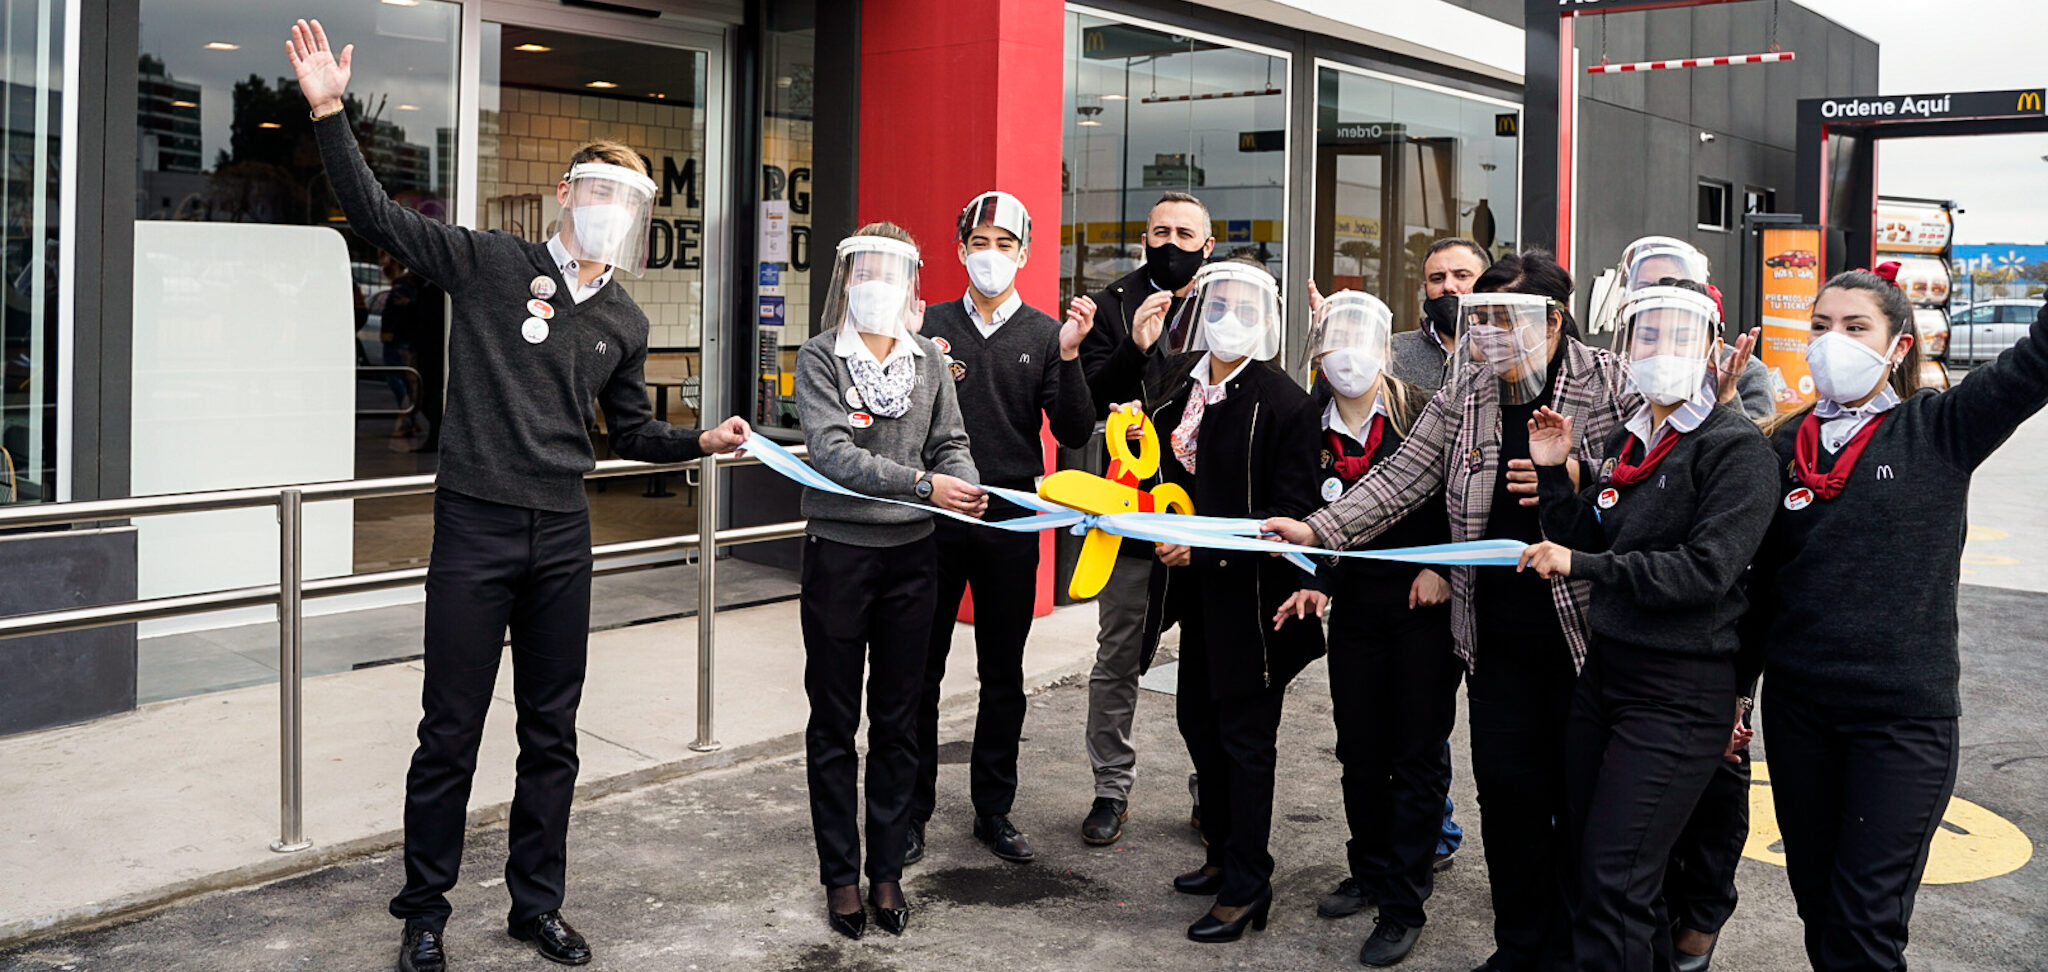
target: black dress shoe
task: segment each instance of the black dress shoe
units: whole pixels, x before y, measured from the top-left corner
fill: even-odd
[[[909,905],[906,898],[901,907],[884,907],[876,898],[874,888],[871,887],[868,901],[875,911],[877,922],[884,930],[894,935],[901,936],[907,928]]]
[[[1123,824],[1128,818],[1127,801],[1113,798],[1096,797],[1090,812],[1082,823],[1081,831],[1085,842],[1091,845],[1106,845],[1114,843],[1120,838]]]
[[[1197,895],[1214,895],[1220,891],[1223,883],[1221,868],[1216,866],[1204,866],[1204,867],[1175,877],[1172,882],[1173,888],[1182,893]]]
[[[1419,939],[1421,929],[1408,927],[1395,920],[1382,916],[1376,920],[1375,929],[1362,945],[1359,957],[1360,963],[1368,967],[1387,967],[1397,964],[1405,959]]]
[[[856,940],[862,938],[866,929],[867,917],[865,909],[861,909],[848,913],[839,913],[832,909],[832,891],[850,889],[855,892],[852,896],[852,903],[858,905],[857,885],[849,885],[839,889],[828,889],[826,898],[828,921],[831,928],[846,937]]]
[[[1701,955],[1691,955],[1681,950],[1673,949],[1672,972],[1709,972],[1715,947],[1718,943],[1718,936],[1716,936],[1713,944],[1710,944],[1706,953]]]
[[[405,923],[397,968],[402,972],[445,972],[446,963],[441,934],[420,923],[409,921]]]
[[[569,925],[558,910],[551,910],[526,921],[511,923],[507,932],[515,939],[532,942],[543,957],[558,963],[568,965],[582,965],[591,962],[592,953],[584,938]]]
[[[907,866],[918,863],[924,858],[926,849],[924,836],[925,822],[915,822],[909,828],[906,841],[906,851],[903,863]]]
[[[1271,902],[1271,891],[1269,887],[1265,892],[1248,907],[1234,920],[1224,921],[1215,917],[1213,913],[1206,913],[1187,929],[1187,938],[1199,943],[1226,943],[1240,940],[1248,924],[1255,930],[1264,930],[1267,924]]]
[[[1364,909],[1371,900],[1355,878],[1346,876],[1333,891],[1321,898],[1318,903],[1317,912],[1320,916],[1333,919],[1347,917]]]
[[[1035,854],[1024,835],[1013,826],[1006,815],[998,814],[978,818],[974,828],[974,836],[983,843],[988,844],[995,855],[1004,860],[1016,863],[1029,863],[1035,859]]]

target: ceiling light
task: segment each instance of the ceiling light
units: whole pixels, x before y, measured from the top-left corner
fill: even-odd
[[[535,53],[552,51],[551,47],[535,43],[526,43],[514,46],[512,50],[519,52],[524,52]]]
[[[1100,100],[1107,101],[1127,101],[1129,96],[1118,94],[1111,94],[1101,96]]]
[[[619,86],[614,82],[603,80],[596,80],[586,83],[586,87],[602,89],[611,89]]]
[[[1082,120],[1077,123],[1078,127],[1101,127],[1103,123],[1092,118]]]
[[[404,7],[411,7],[418,6],[420,0],[382,0],[383,4]]]
[[[280,123],[272,122],[261,122],[257,127],[264,129],[278,129],[282,127]]]
[[[170,107],[175,108],[193,108],[198,107],[196,102],[181,100],[170,101]]]
[[[667,95],[661,92],[655,92],[650,94],[650,97],[657,99],[666,99]]]
[[[240,45],[233,43],[221,41],[212,41],[204,45],[204,49],[218,51],[234,51],[240,49]]]

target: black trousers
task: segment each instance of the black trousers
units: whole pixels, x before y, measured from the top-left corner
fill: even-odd
[[[1277,757],[1276,744],[1285,690],[1284,685],[1214,698],[1207,653],[1216,647],[1206,643],[1197,609],[1181,621],[1180,670],[1176,699],[1177,724],[1196,771],[1202,833],[1207,843],[1205,865],[1220,867],[1223,883],[1215,902],[1228,907],[1248,905],[1269,889],[1275,863],[1269,851]]]
[[[434,499],[434,537],[425,590],[423,715],[407,780],[404,818],[406,887],[389,905],[390,914],[442,929],[452,909],[444,895],[457,881],[477,753],[509,626],[519,749],[505,877],[512,901],[510,920],[520,922],[562,906],[569,814],[578,768],[575,719],[585,676],[592,576],[590,519],[587,512],[557,513],[507,506],[441,489]]]
[[[1039,555],[1039,534],[1010,532],[940,519],[936,524],[937,592],[918,712],[919,772],[911,809],[913,821],[929,821],[935,808],[938,767],[938,705],[957,614],[965,590],[972,585],[979,698],[970,762],[971,801],[977,816],[1010,813],[1017,788],[1019,743],[1027,709],[1022,658],[1032,622]]]
[[[1576,872],[1572,927],[1575,967],[1590,972],[1648,972],[1668,966],[1672,950],[1662,891],[1669,858],[1725,750],[1736,710],[1737,688],[1733,657],[1690,655],[1623,644],[1595,637],[1576,688],[1566,739],[1566,774]]]
[[[1454,652],[1447,604],[1412,611],[1404,604],[1387,608],[1341,586],[1331,608],[1328,631],[1328,668],[1349,838],[1346,848],[1350,873],[1377,902],[1380,916],[1417,928],[1425,921],[1423,905],[1432,893],[1434,855],[1442,835],[1449,774],[1449,750],[1444,742],[1455,723],[1456,691],[1465,668]]]
[[[1734,912],[1738,899],[1735,878],[1748,835],[1751,776],[1748,749],[1736,751],[1741,763],[1719,762],[1671,853],[1662,891],[1673,932],[1685,929],[1717,935]]]
[[[1564,903],[1567,858],[1562,853],[1566,800],[1563,739],[1576,676],[1569,648],[1553,610],[1534,617],[1502,618],[1481,615],[1477,620],[1475,665],[1467,680],[1468,716],[1472,742],[1472,765],[1493,908],[1496,949],[1487,963],[1501,972],[1571,968],[1569,924]]]
[[[806,731],[807,772],[813,827],[820,860],[820,881],[829,888],[857,884],[862,870],[855,734],[860,722],[863,666],[868,669],[868,746],[865,803],[867,849],[865,872],[871,882],[899,881],[910,822],[909,809],[917,768],[915,706],[922,678],[936,579],[936,549],[930,537],[892,547],[860,547],[807,535],[801,569],[800,613],[806,651],[805,688],[812,708]]]
[[[1773,692],[1766,710],[1771,786],[1787,860],[1788,875],[1804,928],[1808,960],[1820,972],[1905,969],[1904,951],[1915,898],[1933,838],[1953,792],[1958,760],[1958,719],[1871,715]]]

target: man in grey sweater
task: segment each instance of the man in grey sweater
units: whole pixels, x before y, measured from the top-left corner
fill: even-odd
[[[509,823],[509,933],[558,963],[583,964],[592,960],[589,945],[562,917],[569,812],[577,771],[575,719],[585,673],[592,569],[590,525],[582,479],[595,463],[588,431],[601,402],[615,453],[628,458],[673,462],[731,450],[746,440],[748,425],[736,417],[702,433],[653,420],[643,377],[649,321],[612,277],[618,267],[638,275],[647,227],[644,201],[654,190],[637,155],[616,143],[594,143],[578,153],[556,191],[565,208],[562,233],[545,244],[450,226],[390,201],[363,160],[343,108],[353,47],[334,54],[320,25],[301,20],[288,46],[330,183],[352,231],[444,288],[453,298],[445,423],[434,507],[434,543],[426,583],[423,713],[406,787],[405,830],[406,886],[389,907],[405,923],[398,966],[405,972],[439,972],[446,967],[442,940],[461,857],[470,785],[509,625],[520,753]]]

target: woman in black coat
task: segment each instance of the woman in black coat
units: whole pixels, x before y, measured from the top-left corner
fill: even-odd
[[[1240,938],[1247,924],[1263,929],[1270,906],[1273,860],[1268,849],[1275,778],[1277,732],[1286,684],[1324,650],[1320,626],[1312,619],[1273,625],[1282,605],[1314,578],[1287,561],[1261,554],[1162,545],[1158,549],[1146,627],[1148,655],[1164,628],[1176,622],[1182,627],[1177,722],[1197,772],[1202,830],[1208,846],[1204,867],[1175,879],[1177,891],[1216,896],[1215,906],[1187,930],[1195,942],[1228,942]],[[1316,414],[1311,397],[1269,361],[1279,349],[1279,299],[1273,279],[1260,266],[1231,262],[1204,267],[1183,320],[1172,329],[1182,354],[1171,372],[1149,383],[1147,412],[1162,441],[1161,477],[1188,490],[1198,514],[1226,517],[1301,516],[1315,507]]]

